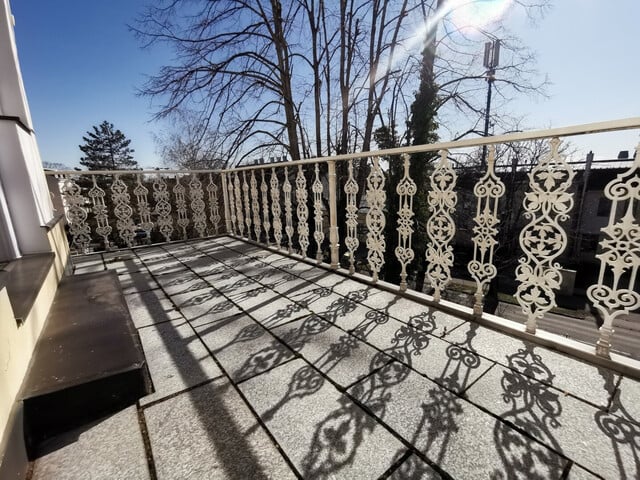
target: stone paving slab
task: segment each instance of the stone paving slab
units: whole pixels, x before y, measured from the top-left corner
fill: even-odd
[[[238,382],[254,376],[273,368],[294,357],[293,352],[247,315],[242,314],[224,318],[216,322],[197,327],[196,330],[203,341],[232,379]]]
[[[178,260],[171,258],[165,258],[155,261],[151,262],[145,261],[145,264],[151,273],[152,273],[156,276],[172,273],[188,271],[188,267]]]
[[[389,478],[392,480],[440,480],[443,478],[430,465],[421,459],[415,454],[411,454],[392,474]]]
[[[163,275],[159,275],[155,277],[157,282],[168,295],[176,295],[195,292],[203,289],[210,288],[210,285],[204,280],[196,275],[195,273],[185,270],[185,271],[170,273]]]
[[[494,363],[458,345],[448,343],[436,337],[431,336],[428,331],[417,329],[389,317],[383,324],[372,321],[353,331],[355,336],[364,340],[411,367],[412,369],[425,375],[439,384],[455,392],[461,393],[478,378],[491,367]]]
[[[139,427],[136,408],[130,407],[115,414],[81,428],[57,437],[49,442],[46,446],[48,452],[34,462],[32,480],[50,480],[54,479],[77,480],[150,479],[142,436]]]
[[[619,391],[614,400],[613,405],[620,410],[624,410],[626,412],[626,416],[633,422],[640,425],[640,382],[627,378],[623,378],[619,386]],[[637,428],[638,438],[640,438],[640,432]]]
[[[183,320],[177,320],[138,329],[155,392],[140,399],[140,404],[144,405],[208,380],[222,376],[221,371],[189,324]]]
[[[151,290],[159,288],[159,286],[151,274],[144,272],[134,272],[130,273],[124,273],[117,275],[124,294],[135,293]]]
[[[377,478],[389,468],[398,454],[407,450],[394,436],[359,407],[338,391],[303,360],[295,360],[243,383],[239,387],[303,478],[368,479]]]
[[[519,362],[527,364],[540,380],[547,380],[541,383],[504,367],[496,366],[467,391],[468,399],[521,428],[549,447],[565,455],[581,466],[602,476],[612,478],[640,478],[640,466],[636,461],[631,438],[640,438],[640,428],[631,424],[626,418],[617,416],[618,412],[614,407],[609,414],[547,385],[552,372],[532,352],[519,356]]]
[[[379,372],[363,380],[350,389],[350,393],[378,414],[387,425],[416,447],[419,451],[453,477],[459,479],[500,478],[560,478],[567,462],[547,448],[518,433],[490,415],[407,368],[390,364]]]
[[[119,274],[122,273],[131,272],[146,271],[146,268],[140,259],[131,251],[125,252],[120,252],[104,253],[103,255],[104,263],[107,269],[114,270]]]
[[[389,362],[391,358],[368,345],[349,334],[333,326],[328,322],[315,315],[307,317],[274,329],[272,333],[339,385],[346,387],[370,374],[374,370]]]
[[[264,431],[234,388],[224,379],[220,379],[145,409],[144,413],[159,480],[190,479],[264,479],[283,480],[296,478],[275,445]]]
[[[160,289],[145,291],[125,295],[125,299],[131,316],[135,326],[138,328],[170,320],[176,320],[181,318],[180,314],[172,303]]]
[[[171,297],[172,301],[178,305],[178,308],[184,317],[194,326],[202,325],[214,322],[221,318],[241,313],[241,311],[232,301],[228,299],[215,289],[211,288],[205,290],[201,290],[197,292],[173,296]]]
[[[447,341],[458,344],[464,344],[466,348],[499,363],[517,369],[523,373],[530,374],[526,365],[520,365],[517,361],[518,356],[522,351],[531,350],[540,357],[540,362],[551,370],[552,376],[548,378],[552,385],[561,390],[567,392],[601,407],[607,406],[612,395],[618,375],[604,368],[589,364],[562,354],[472,323],[468,323],[454,330],[443,338]]]

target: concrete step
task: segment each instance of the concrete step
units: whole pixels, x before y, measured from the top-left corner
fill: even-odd
[[[107,271],[66,277],[60,284],[46,323],[35,350],[23,388],[25,440],[29,454],[33,456],[37,444],[57,434],[79,426],[132,404],[151,391],[145,359],[138,335],[129,314],[116,273],[112,271]]]

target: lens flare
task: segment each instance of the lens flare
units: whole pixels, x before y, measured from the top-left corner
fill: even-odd
[[[447,17],[459,28],[464,30],[481,29],[498,21],[503,17],[511,5],[513,0],[453,0],[446,3]]]

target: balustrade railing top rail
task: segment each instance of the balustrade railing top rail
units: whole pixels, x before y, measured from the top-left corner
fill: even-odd
[[[391,260],[397,261],[400,292],[416,282],[410,278],[422,265],[435,302],[439,302],[453,279],[456,258],[467,241],[472,258],[464,264],[475,285],[473,313],[480,318],[489,286],[498,273],[495,261],[502,214],[517,205],[505,205],[505,191],[522,202],[524,217],[517,232],[520,255],[514,274],[517,285],[514,296],[526,317],[526,331],[535,335],[538,320],[558,305],[556,295],[562,284],[561,260],[571,240],[566,228],[575,208],[573,181],[576,173],[560,150],[560,137],[640,128],[640,117],[621,120],[400,148],[216,170],[49,171],[47,175],[57,175],[70,229],[71,243],[84,252],[92,243],[107,249],[142,241],[200,237],[224,232],[324,262],[326,253],[332,269],[344,265],[352,273],[365,270],[376,283]],[[640,308],[640,147],[630,168],[610,180],[602,195],[612,203],[606,226],[601,231],[598,250],[592,254],[600,264],[598,277],[587,290],[588,299],[604,318],[595,353],[609,358],[614,318]],[[496,145],[550,138],[545,154],[533,159],[533,168],[522,175],[519,184],[506,185],[496,168]],[[486,161],[472,188],[458,185],[458,176],[451,163],[458,150],[488,145]],[[411,153],[437,152],[427,184],[419,185],[411,175]],[[418,224],[414,201],[419,191],[429,211]],[[417,256],[413,243],[417,234],[424,235],[425,249]],[[472,212],[462,226],[460,210]],[[347,162],[337,175],[337,162]],[[341,247],[339,236],[340,228],[345,236]]]

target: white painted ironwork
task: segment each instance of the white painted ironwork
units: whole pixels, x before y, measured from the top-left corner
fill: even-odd
[[[88,214],[85,205],[87,200],[82,194],[81,188],[72,178],[68,177],[63,180],[62,194],[66,208],[66,215],[73,244],[83,253],[87,251],[91,241],[91,231],[90,227],[86,221]]]
[[[155,208],[155,214],[158,216],[157,223],[160,233],[164,236],[167,242],[171,241],[171,236],[173,232],[173,220],[171,214],[172,209],[170,200],[170,196],[166,182],[162,176],[158,173],[153,183],[153,197],[156,203]]]
[[[367,257],[370,268],[372,272],[373,281],[377,282],[381,270],[384,264],[384,254],[386,247],[386,241],[384,236],[384,232],[386,221],[384,214],[384,207],[386,199],[386,193],[384,188],[385,180],[384,173],[380,166],[378,157],[373,157],[373,164],[366,181],[367,186],[366,197],[368,209],[366,216],[366,223],[368,230],[366,241],[366,245],[368,250]]]
[[[283,186],[284,197],[285,205],[285,222],[286,220],[285,232],[288,238],[288,252],[292,254],[292,237],[294,233],[292,215],[292,202],[291,197],[292,187],[288,177],[288,168],[286,167],[284,168],[285,176]]]
[[[234,179],[235,202],[236,216],[237,223],[238,229],[240,236],[244,236],[244,217],[242,208],[242,192],[240,186],[240,182],[238,172],[235,172]]]
[[[229,173],[228,180],[228,186],[227,190],[228,198],[228,203],[230,219],[232,232],[233,232],[234,236],[238,230],[237,227],[237,222],[235,200],[233,180],[233,175]]]
[[[252,225],[251,214],[249,196],[249,187],[246,176],[246,171],[242,172],[243,181],[242,186],[244,205],[244,214],[245,224],[247,229],[247,233],[246,238],[250,240],[251,234],[251,227]]]
[[[95,232],[103,238],[105,249],[109,250],[110,246],[109,236],[112,232],[112,227],[109,225],[107,208],[105,202],[106,193],[102,188],[98,186],[96,175],[92,175],[92,181],[93,185],[91,189],[89,190],[88,195],[91,199],[93,204],[93,213],[95,217],[97,226],[96,227]]]
[[[330,267],[333,269],[337,269],[339,265],[339,235],[337,221],[337,187],[336,164],[334,160],[327,160],[328,173],[329,195],[329,215],[330,229],[329,233],[330,245]]]
[[[207,229],[206,214],[206,205],[204,201],[204,192],[202,187],[202,183],[198,177],[198,174],[192,173],[189,185],[189,194],[191,202],[190,206],[192,211],[192,218],[194,227],[200,237],[205,237]]]
[[[457,195],[455,191],[457,176],[448,159],[449,150],[441,150],[440,158],[430,178],[431,188],[428,197],[428,202],[430,215],[427,225],[427,233],[430,241],[426,253],[427,266],[426,275],[431,285],[434,289],[434,301],[440,301],[441,294],[451,280],[451,268],[453,264],[453,248],[450,244],[455,234],[455,224],[452,217],[457,201]]]
[[[138,211],[140,223],[139,224],[141,229],[145,231],[147,242],[150,243],[150,237],[154,224],[151,218],[151,209],[148,200],[148,196],[149,190],[143,183],[141,174],[136,174],[136,185],[134,188],[133,192],[137,200]]]
[[[530,191],[526,195],[524,200],[525,216],[531,220],[522,230],[519,237],[520,245],[525,255],[516,269],[516,278],[519,283],[515,296],[527,317],[526,329],[527,333],[535,333],[537,320],[556,305],[554,290],[559,288],[562,280],[560,266],[556,261],[566,248],[567,234],[559,223],[566,220],[573,206],[573,198],[569,190],[575,174],[565,157],[558,152],[560,141],[557,137],[550,141],[551,151],[543,157],[528,175]]]
[[[308,197],[306,179],[301,165],[299,165],[295,183],[296,183],[297,218],[298,222],[297,228],[298,236],[298,242],[300,246],[302,255],[306,257],[308,248],[310,242],[309,237],[309,231],[308,218],[309,214],[307,204]]]
[[[346,231],[345,244],[349,254],[349,271],[352,275],[355,271],[355,253],[359,246],[359,240],[357,235],[358,215],[358,207],[356,203],[357,194],[359,190],[359,187],[353,176],[353,161],[349,159],[348,166],[348,178],[345,184],[344,189],[346,196]]]
[[[499,221],[497,212],[499,200],[505,192],[505,185],[496,175],[494,170],[495,156],[495,146],[491,145],[488,149],[488,160],[487,171],[483,177],[479,179],[474,188],[474,193],[477,199],[476,215],[474,219],[475,225],[473,229],[474,259],[468,263],[468,269],[476,284],[475,302],[473,309],[476,316],[482,315],[484,293],[491,280],[497,275],[497,270],[493,262],[494,249],[497,244],[496,236],[498,232],[497,228]]]
[[[260,242],[261,227],[260,210],[260,206],[259,202],[258,195],[257,181],[255,175],[255,170],[252,170],[250,182],[251,186],[251,205],[253,213],[253,222],[254,230],[256,241]]]
[[[401,266],[401,274],[400,291],[405,291],[407,288],[407,267],[414,259],[414,252],[412,248],[413,220],[413,198],[417,191],[416,183],[410,178],[410,155],[404,153],[403,158],[404,175],[396,187],[396,192],[399,196],[399,200],[398,221],[397,219],[398,244],[395,249],[395,254]]]
[[[213,178],[213,174],[209,172],[209,182],[206,188],[208,195],[209,201],[210,215],[209,219],[213,227],[215,236],[219,233],[219,225],[221,218],[219,211],[218,188]]]
[[[265,170],[261,168],[261,183],[260,187],[263,211],[263,226],[265,233],[265,241],[267,245],[270,243],[269,232],[271,226],[269,219],[269,211],[268,190],[268,186],[265,179]]]
[[[280,202],[280,194],[278,178],[274,167],[272,167],[271,172],[270,186],[271,188],[271,206],[273,218],[273,233],[277,248],[281,249],[282,233],[281,213]]]
[[[116,228],[121,239],[125,242],[127,246],[132,247],[135,234],[135,226],[132,219],[133,210],[130,204],[130,197],[127,186],[117,173],[111,186],[111,197],[114,204],[114,213],[116,217]]]
[[[588,288],[587,295],[602,316],[604,321],[600,329],[600,335],[596,345],[596,355],[610,357],[611,338],[614,332],[613,325],[614,319],[621,315],[630,313],[640,307],[640,281],[638,274],[640,270],[640,145],[638,145],[634,162],[630,169],[619,175],[606,186],[604,193],[612,202],[608,225],[600,231],[607,236],[600,243],[601,252],[595,256],[600,260],[598,283]],[[606,284],[608,278],[610,284]]]
[[[183,239],[187,240],[187,229],[189,222],[187,214],[187,202],[185,196],[186,190],[184,186],[180,183],[180,176],[176,175],[175,179],[176,183],[173,189],[173,191],[176,201],[176,210],[178,217],[177,223],[180,228],[181,226],[183,233]]]
[[[322,243],[324,239],[323,224],[323,209],[322,202],[323,186],[319,176],[319,164],[315,163],[315,178],[312,186],[312,190],[314,198],[314,239],[317,245],[316,260],[320,263],[323,259],[322,248]]]

